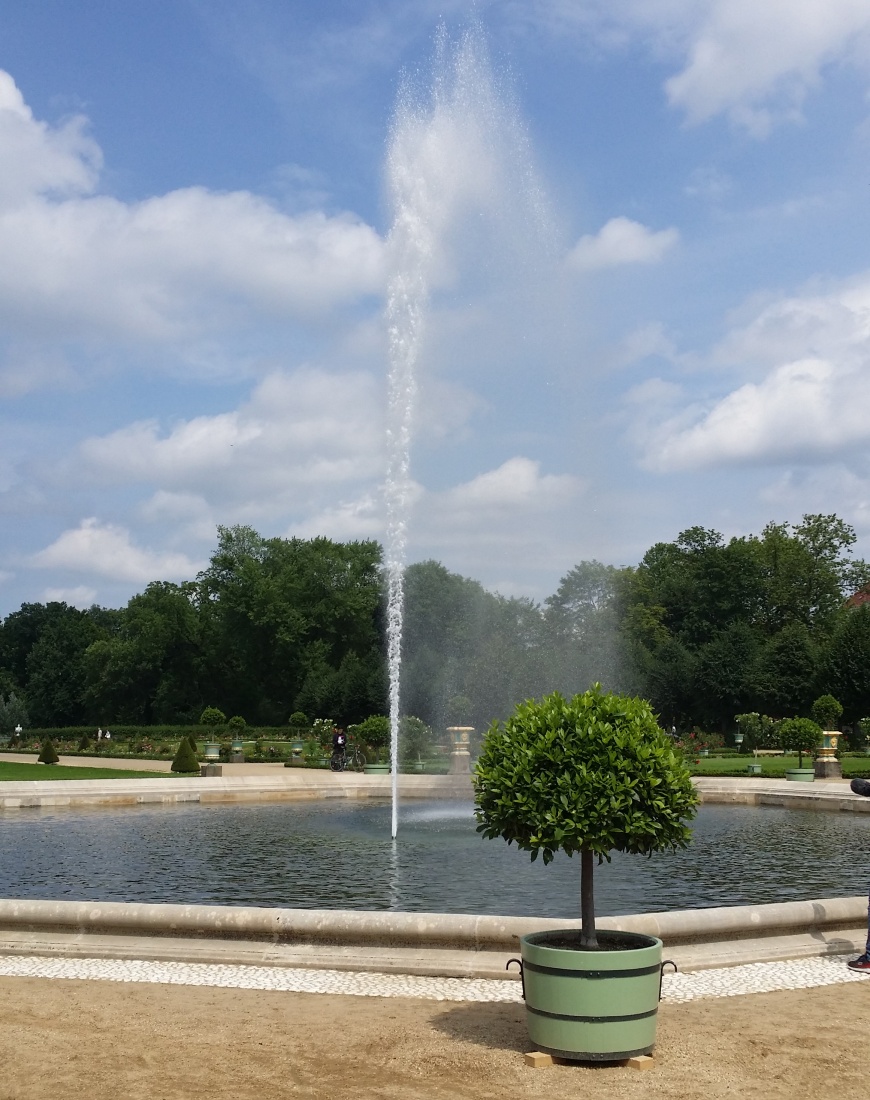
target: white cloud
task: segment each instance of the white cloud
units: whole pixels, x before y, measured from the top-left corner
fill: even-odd
[[[138,422],[104,436],[85,440],[63,474],[65,480],[103,486],[141,484],[154,486],[158,492],[147,507],[145,517],[158,522],[162,513],[172,523],[191,505],[200,520],[213,515],[238,521],[300,513],[319,505],[321,497],[381,476],[383,468],[383,422],[382,399],[377,382],[365,373],[333,374],[313,369],[303,369],[291,374],[276,372],[263,379],[246,402],[236,411],[179,421],[166,432],[153,420]]]
[[[621,216],[609,220],[597,234],[583,236],[568,254],[566,261],[571,268],[580,271],[592,271],[604,268],[633,264],[647,264],[659,262],[679,240],[679,232],[676,228],[654,231],[633,220]]]
[[[411,530],[412,548],[426,553],[461,559],[463,571],[492,577],[494,571],[523,560],[538,569],[559,568],[573,551],[566,546],[564,515],[573,511],[576,502],[586,489],[583,481],[571,475],[542,474],[540,462],[520,455],[467,481],[447,489],[423,494],[416,505]]]
[[[639,432],[646,442],[646,466],[660,471],[734,464],[794,463],[811,465],[854,456],[870,445],[870,288],[870,275],[829,287],[826,292],[779,298],[756,308],[756,315],[729,334],[712,353],[713,365],[727,365],[750,379],[711,404],[679,407],[682,396],[671,390],[657,395],[646,387],[638,416],[646,424]]]
[[[97,594],[96,589],[83,585],[79,585],[71,588],[55,588],[51,587],[44,589],[41,598],[42,602],[63,602],[81,609],[86,609],[94,604]]]
[[[865,0],[623,0],[521,0],[510,5],[514,20],[535,24],[564,41],[570,34],[584,50],[592,38],[605,48],[618,49],[638,40],[658,58],[680,67],[664,84],[669,101],[696,124],[723,113],[757,136],[763,136],[774,122],[796,118],[805,95],[820,84],[826,66],[847,63],[865,64],[870,35],[870,7]]]
[[[102,161],[99,148],[86,132],[87,121],[79,115],[53,128],[34,119],[12,77],[0,69],[0,210],[13,208],[37,195],[65,196],[87,194],[95,187]]]
[[[84,121],[78,118],[54,128],[34,119],[11,78],[0,70],[0,316],[7,331],[22,338],[63,337],[89,341],[122,340],[191,342],[250,323],[253,318],[321,318],[337,305],[381,292],[384,244],[374,229],[349,214],[330,216],[316,210],[291,216],[249,192],[215,193],[201,187],[188,187],[131,204],[97,193],[100,151],[84,131]]]
[[[36,568],[71,571],[93,575],[108,579],[143,584],[157,579],[166,580],[191,579],[206,563],[193,561],[183,553],[144,549],[133,544],[129,530],[112,524],[100,523],[96,517],[83,519],[77,528],[66,530],[50,545],[31,556],[29,563]]]
[[[716,0],[708,6],[706,17],[693,37],[684,70],[667,81],[666,87],[670,102],[684,109],[690,121],[700,122],[724,112],[759,136],[765,135],[775,117],[793,117],[807,91],[819,84],[824,65],[847,59],[854,54],[857,39],[870,35],[870,8],[865,0],[770,0]]]

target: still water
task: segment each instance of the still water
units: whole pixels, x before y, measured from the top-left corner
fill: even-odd
[[[579,915],[579,860],[560,856],[547,868],[500,840],[485,841],[476,833],[471,804],[425,802],[405,804],[397,843],[390,841],[390,805],[328,802],[232,806],[170,806],[110,809],[0,812],[0,898],[133,901],[534,915],[557,917]],[[596,871],[596,908],[600,915],[855,895],[866,891],[870,870],[870,816],[760,808],[709,806],[700,809],[690,849],[648,858],[618,855]]]

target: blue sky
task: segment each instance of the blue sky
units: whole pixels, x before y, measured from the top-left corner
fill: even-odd
[[[858,0],[539,0],[298,2],[290,0],[151,0],[144,4],[5,0],[0,22],[0,614],[29,599],[118,606],[150,580],[191,578],[208,560],[218,524],[248,523],[267,535],[382,537],[386,374],[385,296],[395,262],[387,155],[401,137],[393,121],[403,78],[416,90],[418,109],[403,146],[427,181],[435,215],[429,305],[418,372],[409,558],[432,557],[503,592],[544,598],[579,559],[634,564],[650,544],[697,523],[736,535],[810,512],[838,512],[859,532],[858,552],[870,554],[870,162],[870,6]],[[447,29],[447,105],[440,114],[427,100],[439,22]],[[475,21],[466,86],[456,68],[471,15]]]

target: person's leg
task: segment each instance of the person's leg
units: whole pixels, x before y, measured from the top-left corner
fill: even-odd
[[[868,899],[868,931],[867,940],[864,954],[853,960],[850,960],[847,964],[850,969],[870,973],[870,899]]]

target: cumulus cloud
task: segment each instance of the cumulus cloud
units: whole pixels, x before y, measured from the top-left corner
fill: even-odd
[[[543,474],[540,462],[523,456],[515,456],[467,481],[443,490],[423,493],[417,503],[411,535],[413,548],[424,548],[426,554],[444,554],[448,560],[455,554],[461,555],[464,570],[474,569],[476,575],[491,576],[508,561],[513,563],[521,559],[535,563],[536,568],[558,567],[572,553],[565,545],[559,517],[577,501],[585,490],[584,481],[570,474]]]
[[[147,549],[134,545],[129,530],[123,527],[101,522],[94,516],[81,521],[78,527],[64,531],[53,543],[31,556],[29,564],[36,568],[69,571],[88,574],[107,579],[142,584],[158,579],[167,580],[180,580],[192,578],[206,564],[191,559],[183,553]]]
[[[216,193],[201,187],[189,187],[130,204],[98,192],[100,153],[80,117],[53,127],[34,119],[10,76],[0,70],[0,317],[7,331],[21,338],[58,337],[86,340],[193,341],[261,317],[323,318],[334,306],[380,292],[383,279],[383,242],[371,227],[349,214],[330,216],[315,210],[291,216],[249,192]]]
[[[830,287],[826,292],[784,297],[768,302],[745,324],[733,330],[710,357],[716,366],[728,365],[751,378],[708,406],[694,404],[679,408],[680,395],[672,389],[656,394],[645,387],[641,410],[647,426],[646,466],[661,471],[721,465],[780,463],[812,464],[851,456],[870,445],[870,371],[870,275]],[[656,404],[661,415],[655,431],[651,428]]]
[[[298,513],[317,505],[321,493],[335,494],[344,488],[380,476],[383,466],[383,420],[381,394],[374,378],[362,372],[341,374],[303,368],[293,373],[275,372],[261,381],[247,402],[235,411],[179,421],[166,431],[154,420],[136,422],[109,434],[84,441],[62,475],[71,482],[85,478],[89,484],[103,486],[141,484],[153,486],[158,493],[146,508],[146,515],[154,521],[176,517],[190,506],[201,520],[215,509],[229,510],[238,519]]]
[[[569,267],[583,272],[624,265],[657,263],[679,241],[679,233],[676,228],[654,231],[633,220],[621,216],[609,220],[597,234],[583,236],[568,254],[566,261]]]
[[[83,585],[79,585],[71,588],[57,588],[51,587],[44,589],[41,598],[42,602],[62,602],[83,609],[93,606],[97,595],[96,589]]]
[[[590,0],[514,0],[508,5],[514,21],[535,25],[563,41],[572,34],[582,49],[593,39],[606,48],[620,48],[637,41],[677,69],[664,85],[670,103],[684,112],[690,122],[698,123],[723,114],[760,137],[776,122],[797,117],[803,98],[821,83],[826,66],[845,63],[865,64],[870,36],[870,8],[864,0],[712,0]]]

